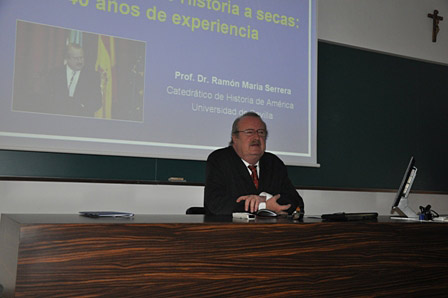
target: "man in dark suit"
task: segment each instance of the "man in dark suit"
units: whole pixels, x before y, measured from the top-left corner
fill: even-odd
[[[93,117],[96,111],[101,107],[102,103],[101,85],[100,74],[92,68],[85,67],[83,48],[76,45],[70,44],[67,47],[65,59],[66,63],[63,67],[58,68],[52,71],[47,78],[46,85],[41,101],[40,111],[46,113],[81,116]]]
[[[230,215],[234,212],[255,212],[259,209],[269,209],[278,213],[293,213],[298,207],[303,213],[305,204],[288,178],[286,166],[278,157],[271,153],[265,151],[268,132],[265,124],[259,115],[253,112],[249,112],[235,120],[233,124],[231,141],[229,147],[216,150],[209,155],[206,168],[206,183],[204,193],[204,206],[207,214],[220,215]]]

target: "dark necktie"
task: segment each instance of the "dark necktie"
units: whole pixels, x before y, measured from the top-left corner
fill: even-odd
[[[70,93],[70,89],[74,81],[74,78],[76,74],[76,71],[72,71],[72,75],[68,86],[69,94],[71,97]]]
[[[256,188],[258,189],[259,183],[257,173],[256,166],[252,165],[250,165],[248,166],[252,173],[251,175],[252,177],[253,182]]]

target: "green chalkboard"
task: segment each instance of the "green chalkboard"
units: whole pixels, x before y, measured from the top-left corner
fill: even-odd
[[[413,190],[448,193],[448,175],[446,170],[448,163],[448,66],[372,52],[323,42],[318,43],[318,156],[319,168],[297,167],[288,167],[291,179],[298,188],[351,189],[396,189],[401,182],[402,176],[411,155],[415,156],[418,173]],[[166,182],[169,177],[183,177],[190,183],[203,183],[205,179],[205,162],[197,161],[131,157],[0,150],[0,177],[23,177],[104,180],[138,182]]]
[[[447,156],[448,146],[448,67],[409,59],[319,42],[318,93],[318,161],[321,165],[320,169],[290,168],[290,174],[296,185],[324,187],[352,188],[393,189],[398,188],[411,155],[415,155],[418,174],[413,189],[448,192]]]

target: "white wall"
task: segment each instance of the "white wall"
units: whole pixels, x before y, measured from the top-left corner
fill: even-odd
[[[448,64],[448,1],[442,0],[318,0],[318,39],[323,40],[403,56],[440,63]],[[436,43],[432,43],[432,19],[427,17],[427,13],[432,13],[436,8],[439,12],[439,16],[443,16],[444,20],[439,23],[440,30]]]
[[[124,211],[133,212],[137,214],[185,214],[185,210],[190,206],[203,206],[203,186],[185,186],[118,184],[84,183],[52,182],[36,182],[0,181],[0,213],[63,213],[67,214],[90,210]],[[343,211],[348,212],[357,212],[370,211],[385,215],[389,215],[395,194],[391,192],[368,192],[334,191],[300,190],[299,192],[304,199],[307,215],[314,215]],[[442,214],[448,214],[448,195],[432,195],[411,193],[409,199],[411,207],[417,212],[419,205],[431,204],[434,210]]]
[[[448,64],[448,0],[318,0],[318,37],[322,40],[440,63]],[[138,213],[183,214],[188,206],[202,206],[203,188],[190,186],[142,185],[46,182],[24,182],[0,181],[0,213],[75,213],[82,210],[120,210]],[[394,198],[394,193],[300,190],[305,202],[307,214],[317,214],[342,211],[375,211],[381,214],[388,214]],[[410,205],[416,211],[419,205],[431,204],[438,213],[448,214],[448,195],[434,195],[410,194]],[[440,30],[437,43],[432,43],[432,23],[427,14],[437,8],[445,20],[440,23]]]

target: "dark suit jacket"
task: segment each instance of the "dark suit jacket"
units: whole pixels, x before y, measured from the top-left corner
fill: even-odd
[[[87,116],[92,117],[97,110],[102,106],[102,98],[100,86],[100,74],[91,69],[85,68],[81,70],[78,82],[73,97],[69,97],[69,92],[67,84],[66,66],[55,69],[50,74],[47,79],[46,86],[40,102],[41,104],[39,108],[40,112],[48,113],[68,115]]]
[[[304,211],[304,204],[302,199],[288,178],[286,166],[277,156],[266,151],[259,162],[260,171],[259,184],[259,188],[256,189],[248,170],[241,159],[234,150],[232,146],[216,150],[209,155],[206,167],[206,183],[204,193],[204,206],[207,214],[224,215],[229,215],[233,212],[244,212],[244,202],[236,203],[237,198],[244,195],[254,194],[258,195],[262,192],[266,192],[273,195],[280,194],[281,196],[278,202],[280,205],[292,204],[287,213],[292,213],[299,206]]]

